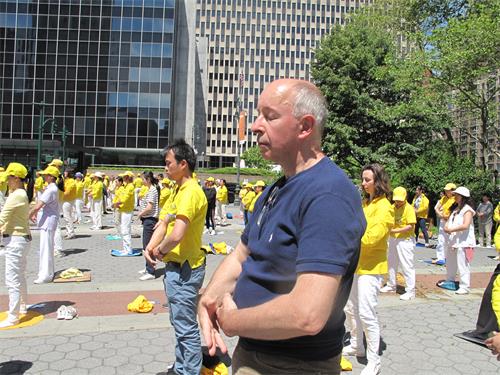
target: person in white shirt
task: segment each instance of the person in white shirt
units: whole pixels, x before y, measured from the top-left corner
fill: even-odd
[[[454,281],[458,270],[459,276],[459,288],[455,293],[461,295],[468,294],[470,287],[470,264],[473,254],[473,249],[476,245],[473,218],[475,214],[470,197],[470,190],[460,185],[453,193],[456,202],[450,207],[451,213],[443,229],[449,236],[448,246],[446,248],[446,257],[447,281]]]
[[[54,238],[56,229],[58,225],[59,214],[60,210],[59,205],[59,190],[56,184],[57,179],[60,174],[59,170],[53,166],[49,166],[41,173],[46,183],[48,184],[36,204],[30,212],[29,216],[32,221],[36,223],[38,211],[42,210],[38,222],[38,226],[40,229],[40,242],[39,265],[38,277],[33,283],[39,284],[52,282],[54,275]]]

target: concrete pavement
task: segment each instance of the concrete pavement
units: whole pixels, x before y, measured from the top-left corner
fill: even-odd
[[[78,238],[64,241],[65,257],[56,259],[56,270],[74,267],[92,270],[92,281],[87,283],[33,285],[38,265],[38,234],[34,230],[34,239],[28,261],[29,303],[42,303],[43,307],[38,310],[45,314],[45,319],[37,325],[21,329],[0,331],[0,374],[158,374],[166,371],[167,366],[173,361],[174,335],[168,319],[168,310],[161,305],[165,302],[160,268],[156,280],[139,282],[137,271],[144,267],[143,257],[115,258],[108,253],[113,248],[120,248],[121,241],[108,241],[105,237],[112,229],[96,232],[90,231],[87,224],[81,224],[76,231]],[[419,298],[409,302],[400,301],[396,294],[380,296],[379,310],[383,343],[382,374],[499,374],[500,364],[487,350],[453,337],[454,333],[474,328],[482,292],[496,263],[490,257],[496,255],[493,249],[478,249],[472,264],[472,293],[467,296],[457,296],[434,287],[435,282],[445,276],[445,268],[423,263],[433,255],[433,249],[416,248],[417,281]],[[228,227],[218,229],[225,232],[214,236],[204,235],[204,243],[225,241],[234,247],[243,228],[241,219],[234,219]],[[147,315],[127,312],[127,304],[139,294],[144,294],[147,298],[156,302],[154,310]],[[71,304],[79,311],[79,317],[71,321],[55,320],[55,312],[61,304]],[[207,282],[223,256],[208,255],[207,260]],[[0,307],[4,312],[8,301],[5,288],[0,287]],[[359,374],[364,364],[351,357],[354,367],[353,374]],[[104,225],[111,225],[111,215],[105,215]],[[140,247],[140,238],[133,238],[133,247]],[[235,338],[228,340],[229,347],[234,349]],[[4,274],[0,271],[0,285],[4,285]],[[0,269],[4,268],[4,259],[0,256]],[[237,214],[232,206],[230,212]],[[134,230],[140,234],[139,226]]]

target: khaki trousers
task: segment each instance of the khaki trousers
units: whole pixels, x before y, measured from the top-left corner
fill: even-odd
[[[340,361],[341,359],[341,354],[324,361],[306,361],[290,357],[262,353],[243,349],[239,343],[235,349],[232,361],[233,375],[261,375],[284,374],[296,374],[337,375],[341,373]]]

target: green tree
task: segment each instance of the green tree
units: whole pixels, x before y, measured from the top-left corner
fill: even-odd
[[[449,144],[442,141],[437,141],[430,147],[416,158],[413,163],[399,168],[388,171],[393,186],[402,185],[410,191],[414,191],[416,186],[422,185],[426,188],[431,199],[436,201],[439,196],[439,193],[448,182],[453,182],[458,186],[462,185],[470,189],[472,196],[477,204],[483,193],[488,193],[492,195],[497,195],[490,171],[484,171],[476,167],[473,160],[466,158],[456,157]]]
[[[263,158],[261,154],[260,150],[258,146],[253,147],[249,148],[245,151],[243,153],[241,157],[245,162],[247,167],[252,168],[260,168],[266,170],[271,170],[271,163]]]
[[[498,124],[498,110],[496,101],[499,95],[500,86],[498,82],[500,63],[500,2],[496,0],[392,0],[386,4],[391,6],[392,25],[407,38],[408,44],[413,47],[405,58],[410,66],[426,73],[425,90],[448,104],[448,110],[454,113],[452,126],[479,143],[478,156],[482,169],[487,169],[489,154],[495,154],[500,157],[498,142],[500,138],[500,128]],[[477,123],[477,127],[469,127],[470,121]]]
[[[440,131],[446,122],[442,118],[441,102],[423,91],[424,72],[404,63],[397,42],[397,34],[388,31],[387,23],[391,20],[382,12],[376,14],[366,11],[355,15],[345,27],[338,26],[333,29],[331,34],[324,38],[316,51],[315,60],[311,68],[313,79],[325,95],[329,108],[329,117],[325,127],[323,146],[326,153],[351,175],[356,175],[362,165],[376,161],[390,167],[410,162],[419,153],[426,148],[433,131]],[[402,66],[407,70],[395,69],[395,66]]]

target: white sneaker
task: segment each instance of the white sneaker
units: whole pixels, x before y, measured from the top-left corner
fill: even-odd
[[[149,274],[150,273],[146,273],[144,274],[138,279],[142,281],[153,280],[155,279],[155,275]]]
[[[76,309],[72,306],[66,306],[64,317],[65,320],[71,320],[76,317],[78,316]]]
[[[13,326],[19,324],[19,320],[18,319],[14,320],[5,319],[4,321],[0,322],[0,328],[5,328]]]
[[[61,305],[57,310],[57,319],[59,320],[63,320],[65,319],[67,306],[63,305]]]
[[[469,291],[468,290],[463,288],[459,288],[456,292],[455,290],[455,294],[460,295],[464,295],[469,294]]]
[[[365,355],[364,347],[363,349],[354,348],[350,345],[347,346],[342,349],[342,355],[347,356],[351,356],[364,357]]]
[[[144,267],[144,269],[142,269],[138,271],[138,274],[143,275],[147,273],[147,271]]]
[[[62,251],[58,250],[55,250],[54,253],[54,257],[60,258],[65,256],[65,255]]]
[[[408,301],[415,298],[415,294],[410,292],[405,292],[407,293],[402,294],[399,298],[404,301]]]
[[[368,362],[367,365],[360,374],[361,375],[378,375],[380,372],[381,366],[380,362],[375,362],[371,361],[373,362]]]
[[[209,233],[211,235],[215,235],[216,233],[214,229],[211,229]]]
[[[209,229],[208,228],[204,228],[203,233],[204,234],[208,233],[209,231]]]
[[[393,287],[388,285],[386,285],[380,289],[380,292],[383,293],[395,292],[397,290]]]
[[[39,284],[50,283],[53,281],[51,280],[45,280],[41,279],[37,279],[33,281],[34,283],[35,284]]]

